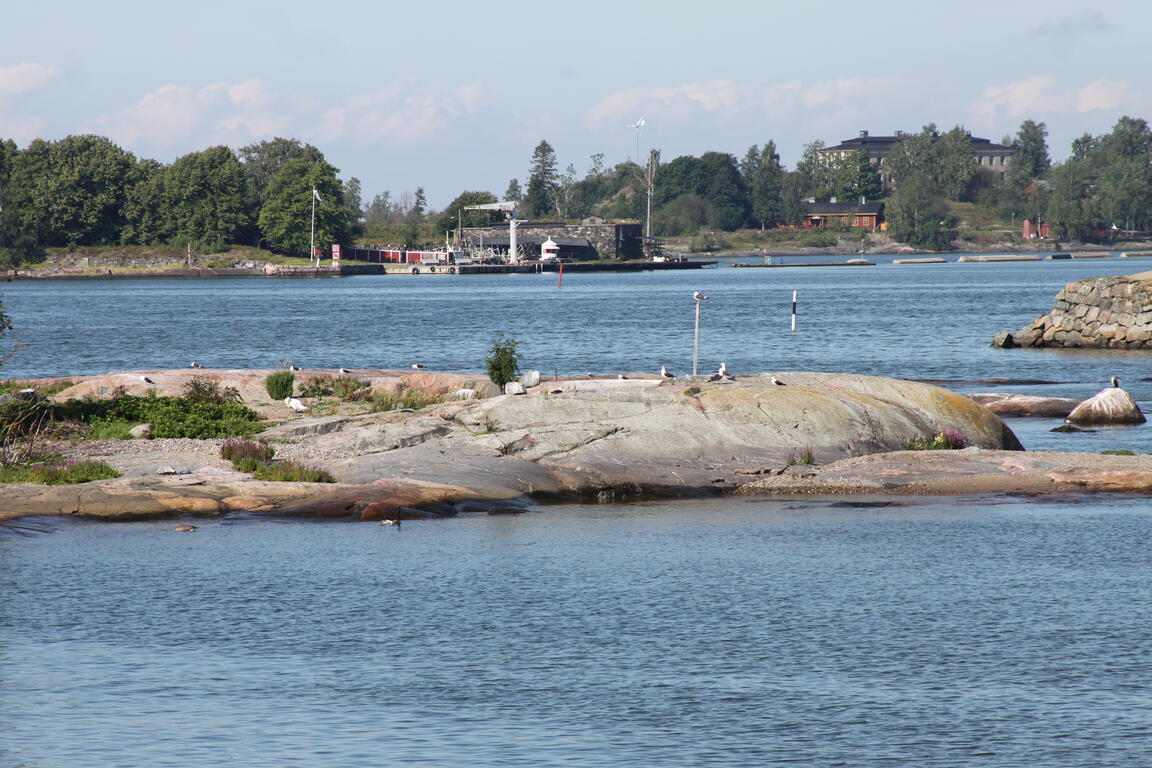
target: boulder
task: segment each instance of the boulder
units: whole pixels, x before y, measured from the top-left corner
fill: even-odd
[[[1015,347],[1016,345],[1013,334],[1010,332],[1002,330],[995,335],[992,343],[992,347],[1009,349]]]
[[[974,401],[1003,417],[1025,417],[1066,418],[1081,401],[1072,399],[994,392],[992,393],[977,393],[969,395]]]
[[[521,395],[526,394],[526,389],[524,384],[518,381],[506,383],[504,387],[504,393],[508,395]]]
[[[526,389],[539,385],[541,378],[540,370],[531,370],[526,372],[520,377],[519,381]]]
[[[1118,387],[1111,387],[1103,390],[1093,397],[1081,403],[1068,415],[1067,420],[1073,424],[1104,425],[1114,424],[1119,425],[1141,424],[1146,422],[1146,418],[1135,401],[1127,391]]]

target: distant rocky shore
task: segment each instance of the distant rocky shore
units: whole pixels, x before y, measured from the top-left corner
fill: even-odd
[[[901,494],[1023,491],[1042,493],[1074,490],[1141,491],[1152,489],[1152,457],[1023,453],[1015,436],[997,416],[969,398],[930,384],[847,374],[780,372],[714,380],[644,375],[543,381],[520,395],[504,395],[483,377],[419,372],[351,371],[376,387],[414,387],[433,392],[473,394],[419,411],[299,413],[269,399],[261,386],[267,372],[191,370],[128,372],[89,377],[57,396],[102,396],[145,387],[172,394],[197,375],[237,389],[248,404],[280,423],[264,433],[279,455],[329,470],[337,483],[263,482],[235,470],[219,456],[220,440],[151,440],[75,442],[69,450],[72,456],[103,460],[123,472],[123,477],[75,486],[0,485],[0,520],[24,516],[73,515],[114,521],[250,514],[384,520],[473,513],[520,513],[534,503],[561,500],[620,501],[660,496],[692,496],[728,493],[803,494]],[[911,441],[929,441],[946,430],[961,433],[970,448],[958,451],[905,451]],[[303,371],[298,376],[316,378],[342,375],[332,371]]]

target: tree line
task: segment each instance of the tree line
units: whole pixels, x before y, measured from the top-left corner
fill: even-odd
[[[1046,220],[1061,239],[1087,239],[1112,229],[1152,229],[1152,131],[1145,120],[1122,116],[1110,133],[1077,138],[1066,161],[1051,163],[1045,124],[1025,119],[1016,134],[1001,140],[1015,152],[1004,174],[978,165],[962,125],[941,133],[933,123],[903,137],[879,168],[861,151],[830,161],[820,140],[807,145],[794,169],[785,168],[773,140],[751,146],[740,156],[713,151],[662,162],[659,150],[651,150],[643,166],[630,160],[608,167],[603,154],[593,155],[582,177],[572,163],[561,170],[555,149],[544,139],[534,149],[524,183],[513,177],[501,198],[488,191],[463,191],[442,211],[429,210],[423,189],[395,197],[384,191],[364,205],[358,179],[342,182],[317,147],[278,137],[234,151],[222,146],[188,154],[168,165],[135,157],[102,136],[73,136],[54,142],[37,140],[21,150],[11,141],[0,141],[0,259],[19,264],[44,247],[123,244],[189,243],[204,252],[235,244],[262,245],[286,254],[307,255],[313,189],[317,190],[316,243],[350,243],[356,238],[411,246],[439,239],[460,226],[482,226],[501,220],[497,213],[465,210],[468,206],[505,200],[519,202],[519,218],[573,220],[595,215],[608,219],[645,219],[650,195],[654,236],[677,236],[703,230],[767,229],[803,223],[805,199],[885,200],[890,234],[897,240],[925,247],[945,248],[954,231],[948,202],[972,202],[987,206],[1003,218]]]
[[[222,145],[182,156],[168,165],[132,155],[105,137],[83,134],[54,141],[38,139],[22,150],[11,140],[0,141],[0,260],[14,266],[36,258],[44,248],[62,246],[186,244],[200,252],[215,252],[234,244],[261,245],[288,255],[308,255],[312,203],[316,200],[315,243],[350,242],[360,223],[359,182],[354,178],[345,183],[316,147],[291,139],[276,138],[247,146],[236,152]]]

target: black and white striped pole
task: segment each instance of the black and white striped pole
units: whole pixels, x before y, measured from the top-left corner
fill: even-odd
[[[693,296],[695,307],[694,340],[693,351],[692,376],[697,376],[697,371],[700,321],[702,300],[707,300],[708,297],[699,291],[694,291]]]
[[[796,330],[797,320],[797,292],[795,289],[792,293],[791,325],[791,330],[794,334]]]

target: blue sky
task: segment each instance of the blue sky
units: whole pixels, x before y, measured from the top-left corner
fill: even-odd
[[[1149,3],[1127,0],[1102,7],[1061,0],[970,0],[966,3],[884,2],[765,3],[742,0],[549,3],[377,2],[330,0],[259,2],[208,0],[177,6],[159,1],[23,2],[5,8],[0,23],[0,135],[24,146],[32,139],[91,133],[104,134],[137,155],[165,161],[220,143],[236,148],[278,135],[316,144],[345,177],[360,177],[366,199],[387,189],[396,198],[423,185],[431,207],[442,207],[464,189],[502,193],[511,178],[525,179],[532,151],[541,138],[553,144],[562,168],[572,163],[582,177],[597,152],[611,165],[636,155],[636,134],[628,125],[643,117],[639,152],[658,147],[664,160],[714,150],[740,155],[752,144],[774,139],[787,166],[794,165],[807,141],[834,143],[865,130],[884,135],[934,122],[945,129],[958,124],[993,141],[1015,132],[1024,118],[1047,122],[1052,155],[1064,157],[1073,138],[1106,132],[1122,114],[1152,119],[1152,82],[1144,53],[1152,19]]]

